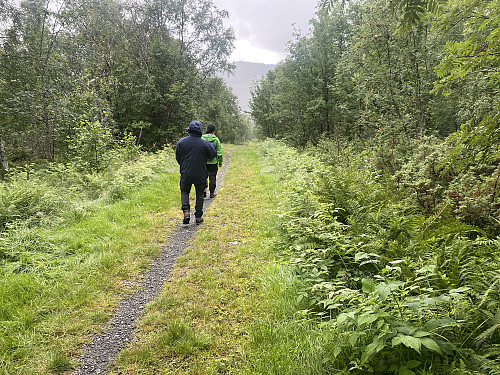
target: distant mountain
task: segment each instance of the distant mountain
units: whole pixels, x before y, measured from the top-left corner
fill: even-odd
[[[273,69],[276,65],[272,64],[255,63],[239,61],[234,63],[236,67],[232,75],[227,75],[220,76],[224,79],[228,86],[232,88],[234,94],[237,96],[239,105],[243,111],[250,111],[249,105],[248,103],[251,97],[250,90],[254,82],[261,79],[268,71]]]

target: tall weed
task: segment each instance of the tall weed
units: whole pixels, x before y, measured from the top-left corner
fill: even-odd
[[[8,225],[19,221],[23,221],[36,224],[47,219],[52,215],[58,212],[60,208],[64,205],[64,199],[54,187],[39,181],[25,181],[17,176],[13,180],[8,183],[3,183],[2,189],[0,195],[0,231],[6,229]]]

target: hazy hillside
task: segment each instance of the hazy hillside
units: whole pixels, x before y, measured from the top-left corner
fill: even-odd
[[[223,76],[224,79],[233,90],[234,94],[238,97],[238,101],[240,106],[243,111],[250,111],[248,103],[251,97],[250,93],[250,89],[253,83],[267,73],[267,72],[275,67],[275,65],[269,64],[246,62],[239,61],[234,63],[236,67],[232,75],[228,76],[228,75]]]

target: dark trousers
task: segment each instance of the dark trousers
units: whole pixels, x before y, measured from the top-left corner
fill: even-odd
[[[195,217],[203,217],[203,210],[204,194],[205,184],[203,183],[199,184],[195,184],[191,182],[181,181],[180,184],[181,197],[182,211],[190,211],[190,206],[189,197],[192,185],[196,186],[195,187],[196,194],[195,213]]]
[[[207,187],[208,185],[210,193],[212,194],[215,192],[216,186],[216,179],[218,171],[218,165],[216,164],[207,164],[208,178],[209,183],[204,187]]]

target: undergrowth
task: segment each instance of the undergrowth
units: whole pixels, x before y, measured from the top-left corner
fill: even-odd
[[[268,141],[262,145],[261,151],[283,185],[285,193],[280,200],[281,233],[276,242],[284,263],[292,267],[300,283],[295,296],[297,307],[293,319],[288,320],[287,332],[301,331],[305,324],[311,326],[310,335],[298,335],[305,357],[320,354],[321,369],[315,369],[311,365],[301,372],[292,361],[283,360],[275,365],[285,367],[269,373],[294,373],[323,374],[330,373],[461,374],[500,373],[497,357],[500,343],[499,266],[500,238],[487,236],[488,231],[459,220],[444,209],[428,212],[421,209],[408,189],[397,185],[395,179],[378,171],[373,165],[374,157],[367,152],[349,156],[349,164],[327,165],[320,160],[317,153],[301,153],[276,142]],[[307,349],[306,342],[315,343],[315,348]],[[270,328],[279,336],[282,328]]]
[[[434,177],[439,184],[448,184],[441,190],[430,188],[431,200],[418,200],[426,190],[408,177],[420,171],[417,164],[433,165],[434,159],[406,160],[402,169],[404,178],[386,174],[377,168],[377,155],[367,151],[326,158],[317,150],[301,153],[272,140],[260,144],[263,165],[250,147],[237,150],[222,187],[187,253],[180,258],[163,294],[149,306],[140,327],[141,335],[120,357],[115,370],[122,373],[259,374],[500,374],[498,359],[500,344],[500,240],[491,221],[478,220],[481,208],[465,216],[458,214],[464,205],[450,209],[446,192],[456,188],[443,175]],[[30,172],[30,181],[23,181],[24,170],[8,182],[27,190],[20,195],[6,187],[0,197],[12,207],[2,210],[0,304],[0,362],[3,373],[24,374],[65,371],[74,367],[74,355],[85,334],[96,331],[107,319],[118,298],[128,291],[122,286],[139,274],[156,252],[166,226],[164,218],[176,217],[178,201],[177,170],[169,154],[145,157],[128,166],[114,168],[106,173],[80,174],[65,165],[56,172]],[[424,147],[415,155],[430,155]],[[484,186],[492,181],[483,178]]]
[[[25,374],[60,373],[77,366],[75,358],[87,336],[100,330],[109,317],[118,300],[129,292],[134,280],[160,250],[165,234],[174,227],[179,210],[178,171],[171,151],[164,151],[157,154],[137,154],[133,157],[110,159],[108,169],[100,172],[84,172],[71,165],[53,165],[43,169],[25,168],[10,172],[9,179],[1,183],[0,196],[0,374]]]

